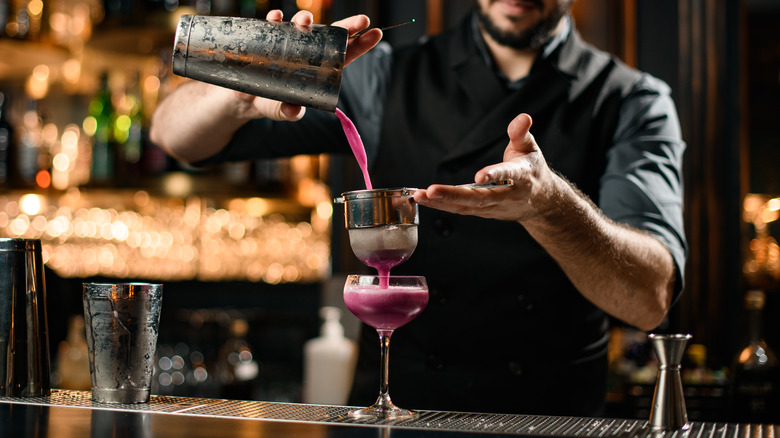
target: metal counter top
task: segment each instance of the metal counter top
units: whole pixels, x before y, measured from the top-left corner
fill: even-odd
[[[780,436],[780,425],[753,425],[726,423],[693,423],[687,432],[652,432],[646,428],[647,421],[641,420],[426,411],[418,411],[420,415],[408,420],[369,422],[354,420],[347,416],[350,407],[268,402],[153,396],[149,404],[117,405],[96,403],[91,400],[91,393],[87,391],[53,390],[50,397],[13,398],[0,396],[0,429],[2,436],[49,437],[188,437],[388,437],[483,437],[499,435],[561,437],[603,437],[676,438],[686,436],[701,438],[775,438]]]

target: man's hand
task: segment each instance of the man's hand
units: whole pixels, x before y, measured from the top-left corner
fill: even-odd
[[[199,81],[188,81],[180,86],[160,103],[152,117],[150,135],[153,142],[163,148],[169,154],[182,161],[195,162],[213,156],[225,147],[238,129],[252,119],[267,118],[280,121],[295,121],[303,117],[305,111],[303,107],[247,94]],[[345,62],[349,63],[369,50],[377,44],[382,36],[381,30],[373,29],[360,36],[349,40]],[[363,15],[358,15],[333,23],[347,29],[350,35],[369,27],[369,18]],[[292,22],[304,26],[312,25],[313,17],[308,11],[300,11],[293,16]],[[282,21],[282,11],[274,10],[267,14],[268,21]]]
[[[422,205],[453,213],[505,220],[523,221],[532,217],[540,212],[543,206],[531,201],[537,199],[541,201],[545,197],[540,197],[554,182],[555,176],[548,166],[530,130],[532,123],[531,117],[526,114],[519,114],[510,124],[507,129],[510,141],[504,153],[504,162],[482,168],[475,174],[474,183],[482,184],[511,179],[514,185],[489,188],[469,188],[436,184],[415,193],[415,201]]]
[[[508,179],[514,180],[514,185],[474,189],[436,184],[415,193],[415,200],[423,205],[454,213],[506,220],[518,221],[529,233],[556,261],[582,295],[611,315],[644,330],[651,330],[659,324],[668,311],[674,291],[675,269],[670,252],[654,236],[611,221],[585,196],[549,168],[530,131],[531,117],[522,113],[509,124],[508,131],[510,140],[504,154],[503,162],[483,168],[476,173],[475,182],[480,184]]]
[[[253,118],[266,117],[276,120],[293,121],[299,120],[305,113],[305,108],[301,106],[272,100],[234,91],[238,100],[251,105],[243,107],[243,115]],[[382,39],[382,31],[378,29],[372,29],[359,37],[349,39],[346,53],[345,66],[374,47]],[[356,15],[332,23],[332,25],[346,28],[350,36],[370,26],[370,19],[364,15]],[[313,15],[308,11],[303,10],[298,12],[292,17],[291,22],[301,26],[308,26],[313,24]],[[270,10],[266,17],[266,21],[281,22],[283,18],[282,10]]]

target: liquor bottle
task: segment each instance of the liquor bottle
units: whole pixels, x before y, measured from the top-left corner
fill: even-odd
[[[59,387],[63,389],[84,390],[89,390],[91,387],[91,378],[90,374],[88,350],[85,335],[85,325],[83,316],[75,315],[70,317],[68,323],[67,338],[58,345],[57,363],[57,372],[59,379]]]
[[[13,125],[10,121],[8,115],[8,108],[10,107],[6,93],[0,92],[0,187],[7,187],[11,186],[13,181],[15,144],[14,129]]]
[[[39,167],[42,142],[42,132],[43,122],[38,110],[38,102],[35,100],[29,100],[27,104],[27,108],[23,115],[18,147],[15,151],[17,155],[16,160],[16,168],[18,172],[18,181],[21,186],[31,188],[36,186],[36,178],[41,167]]]
[[[765,292],[758,290],[750,290],[746,294],[744,303],[747,317],[749,339],[747,345],[741,349],[734,362],[732,375],[731,404],[732,421],[738,422],[761,423],[770,423],[780,421],[780,364],[774,352],[767,344],[762,335],[762,312],[765,302]]]
[[[108,185],[112,182],[115,171],[115,145],[113,139],[113,120],[114,114],[108,75],[104,73],[101,77],[101,82],[99,90],[89,105],[89,112],[94,124],[94,129],[90,183],[97,186],[103,186]]]
[[[35,41],[39,41],[45,36],[48,29],[48,22],[49,14],[47,2],[42,1],[20,0],[6,0],[0,2],[0,24],[5,24],[0,30],[0,35],[4,34],[9,37],[19,39]]]
[[[273,158],[269,159],[259,159],[254,161],[252,172],[255,189],[261,193],[272,194],[284,193],[288,189],[288,185],[290,176],[290,158]]]
[[[142,103],[142,97],[139,86],[138,73],[130,74],[124,95],[122,108],[114,119],[113,134],[116,142],[118,167],[118,174],[121,181],[126,184],[132,184],[138,181],[141,175],[141,160],[143,151],[144,123]]]
[[[217,378],[220,384],[220,396],[227,399],[244,400],[252,399],[255,387],[259,374],[259,365],[253,356],[252,349],[246,339],[248,324],[245,319],[237,318],[231,321],[229,327],[229,338],[219,351],[217,362]]]
[[[3,28],[6,36],[18,39],[27,39],[30,31],[30,15],[28,11],[28,0],[7,0],[4,5],[6,9],[5,16],[5,24]]]
[[[5,31],[9,16],[10,10],[10,0],[2,0],[0,3],[0,37],[5,36]]]

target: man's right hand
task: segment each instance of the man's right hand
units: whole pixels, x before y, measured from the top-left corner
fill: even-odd
[[[245,108],[248,112],[244,114],[253,118],[265,117],[279,121],[297,121],[305,115],[305,108],[298,105],[290,104],[254,96],[235,91],[237,100],[251,103],[251,108]],[[349,39],[346,53],[345,66],[374,47],[382,38],[382,31],[378,29],[372,29],[359,37]],[[332,23],[332,25],[346,28],[351,36],[360,31],[367,28],[370,24],[370,19],[364,14],[349,17]],[[292,17],[291,22],[301,26],[308,26],[313,24],[313,15],[308,11],[303,10],[298,12]],[[271,10],[266,16],[267,21],[281,22],[283,18],[282,10]],[[257,113],[251,112],[253,108]]]
[[[225,147],[238,129],[252,119],[267,118],[279,121],[296,121],[303,117],[306,109],[300,106],[255,96],[197,81],[189,81],[179,87],[160,103],[152,117],[150,132],[151,140],[177,159],[188,162],[194,162],[213,156]],[[348,64],[371,49],[381,40],[382,32],[378,29],[372,29],[359,37],[349,39],[345,62]],[[356,15],[333,23],[333,25],[346,28],[351,36],[367,27],[371,24],[366,15]],[[301,11],[292,16],[292,22],[304,26],[312,24],[314,17],[307,11]],[[283,17],[281,10],[271,10],[265,18],[270,21],[281,21]]]

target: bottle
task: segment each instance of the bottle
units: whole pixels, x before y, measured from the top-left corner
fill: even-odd
[[[125,184],[132,184],[138,181],[141,176],[141,161],[143,150],[144,126],[144,117],[142,105],[142,97],[139,86],[139,77],[138,73],[132,73],[129,78],[124,95],[121,111],[116,111],[117,115],[114,119],[113,133],[117,150],[118,174],[121,181]]]
[[[43,121],[39,113],[36,100],[29,100],[27,104],[27,108],[23,115],[18,147],[15,151],[17,155],[16,160],[16,169],[18,172],[18,179],[21,185],[25,187],[31,188],[36,186],[36,178],[40,169],[40,163],[41,147],[43,142],[42,133]]]
[[[288,188],[290,174],[291,158],[271,158],[269,159],[259,159],[254,161],[252,170],[255,189],[262,193],[273,194],[284,193]]]
[[[732,373],[731,402],[732,421],[738,422],[761,423],[780,422],[780,364],[774,352],[762,337],[761,319],[765,301],[765,293],[760,290],[751,290],[746,293],[744,301],[747,317],[749,342],[747,346],[741,349],[734,362]]]
[[[219,351],[217,362],[217,376],[220,386],[220,396],[227,399],[242,400],[248,400],[253,398],[253,394],[259,374],[259,365],[253,356],[252,348],[246,340],[248,329],[248,324],[246,320],[241,318],[232,319],[229,326],[229,338]]]
[[[701,385],[710,383],[711,379],[710,372],[707,367],[707,353],[706,346],[701,344],[692,344],[688,346],[686,354],[686,362],[683,367],[683,382],[690,385]]]
[[[303,403],[345,405],[351,388],[357,358],[355,342],[344,336],[344,328],[340,322],[341,310],[336,307],[327,306],[320,309],[320,315],[324,320],[321,329],[321,335],[304,343],[304,364]]]
[[[21,39],[27,39],[30,32],[30,14],[28,11],[28,6],[29,0],[8,0],[4,2],[5,12],[5,22],[3,28],[5,35],[12,38]]]
[[[109,78],[107,73],[102,73],[100,81],[100,87],[97,93],[89,105],[89,112],[91,121],[94,125],[92,156],[92,163],[90,181],[92,185],[101,186],[109,185],[112,181],[115,170],[115,147],[113,139],[113,123],[114,113],[109,84]]]
[[[88,350],[85,335],[85,326],[84,317],[80,315],[75,315],[70,317],[68,324],[67,338],[58,345],[57,364],[57,372],[59,379],[59,387],[63,389],[82,390],[91,390],[91,378],[90,374]]]
[[[7,187],[11,186],[13,181],[15,144],[14,129],[13,124],[9,121],[8,113],[9,103],[5,93],[0,92],[0,187]]]
[[[8,20],[10,9],[9,0],[2,0],[0,3],[0,37],[5,36],[5,30]]]

